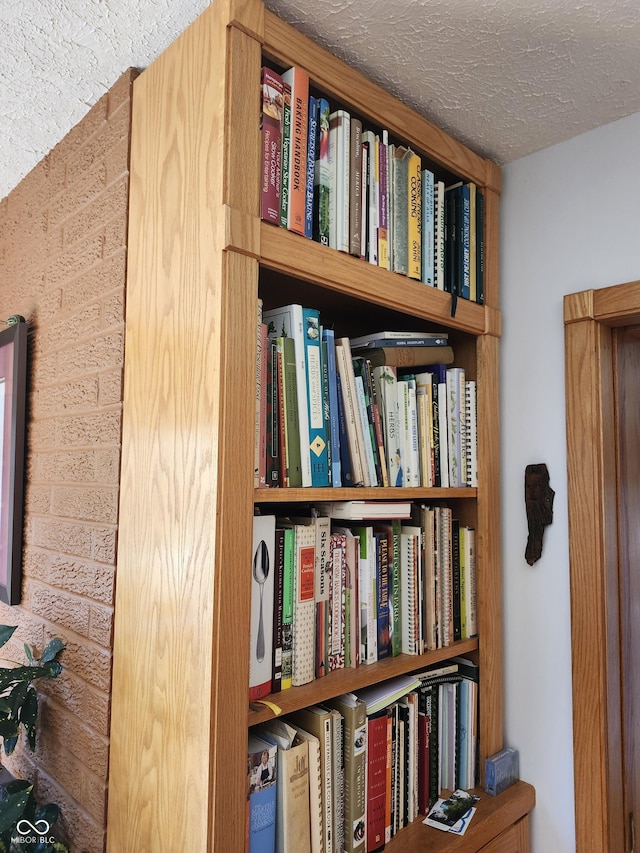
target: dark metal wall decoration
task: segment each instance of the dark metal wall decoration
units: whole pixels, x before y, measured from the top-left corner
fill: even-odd
[[[542,551],[544,528],[553,522],[553,502],[555,493],[549,485],[549,473],[545,463],[527,465],[525,471],[525,502],[529,535],[527,541],[525,552],[525,558],[528,564],[532,565],[540,558]]]

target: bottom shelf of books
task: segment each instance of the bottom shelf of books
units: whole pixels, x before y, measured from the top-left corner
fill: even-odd
[[[404,850],[477,850],[528,813],[533,806],[533,788],[520,782],[496,798],[477,790],[480,778],[477,730],[478,712],[478,667],[468,658],[457,656],[427,670],[401,675],[258,724],[249,729],[247,839],[249,853],[264,853],[277,850],[305,853],[343,850],[366,853],[402,843]]]

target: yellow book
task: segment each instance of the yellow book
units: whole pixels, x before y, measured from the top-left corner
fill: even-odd
[[[414,152],[410,152],[408,164],[408,267],[407,274],[409,278],[421,280],[422,276],[421,211],[422,204],[421,193],[421,157]]]

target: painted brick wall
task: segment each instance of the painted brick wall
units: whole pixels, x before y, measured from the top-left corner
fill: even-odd
[[[16,608],[0,604],[0,623],[19,625],[5,656],[22,662],[24,641],[41,651],[48,639],[58,635],[65,643],[63,676],[41,688],[39,742],[33,755],[22,742],[7,764],[15,774],[35,781],[40,799],[57,802],[63,810],[63,824],[72,852],[102,853],[105,841],[112,638],[121,428],[131,84],[137,73],[130,69],[48,156],[0,203],[0,319],[19,312],[30,321],[30,382],[22,601]]]

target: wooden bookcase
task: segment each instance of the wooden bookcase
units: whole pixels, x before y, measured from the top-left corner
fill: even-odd
[[[498,350],[500,327],[498,280],[498,208],[501,172],[269,13],[258,0],[217,0],[134,82],[133,105],[122,467],[115,617],[110,772],[107,846],[111,853],[188,850],[240,853],[244,850],[247,728],[270,712],[249,712],[247,700],[251,545],[254,502],[353,498],[356,490],[253,490],[253,456],[255,347],[254,322],[257,297],[306,302],[345,322],[345,333],[391,326],[406,318],[449,329],[457,360],[478,383],[479,488],[459,490],[406,489],[412,499],[447,499],[478,532],[478,638],[419,659],[402,657],[353,671],[340,672],[277,696],[285,712],[458,653],[476,655],[481,667],[480,731],[482,757],[503,747],[502,639],[500,557]],[[265,58],[284,66],[302,65],[319,91],[414,147],[444,175],[475,181],[486,198],[485,306],[460,301],[452,319],[450,296],[259,221],[260,134],[260,68]],[[417,824],[404,831],[388,849],[480,850],[525,853],[527,815],[533,805],[533,789],[521,782],[500,798],[482,798],[476,822],[463,838],[451,839]],[[398,490],[357,490],[358,497],[398,497]]]

